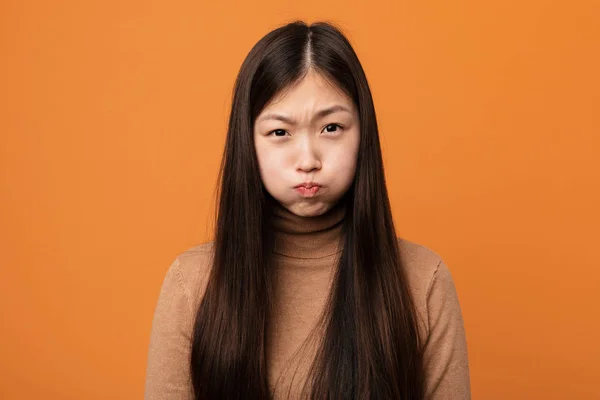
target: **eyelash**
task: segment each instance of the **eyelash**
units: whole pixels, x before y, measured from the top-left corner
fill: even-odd
[[[325,128],[332,126],[336,126],[337,128],[341,128],[341,129],[345,128],[341,125],[336,123],[332,123],[327,125],[326,124]],[[272,136],[273,133],[279,131],[283,131],[288,132],[282,129],[277,129],[268,133],[267,136]],[[282,136],[275,136],[278,137],[284,137]],[[336,132],[330,132],[333,133],[338,133]]]

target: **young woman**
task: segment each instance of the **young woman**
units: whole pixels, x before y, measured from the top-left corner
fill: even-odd
[[[196,246],[178,255],[166,275],[155,311],[149,348],[145,399],[451,399],[470,399],[469,373],[463,321],[453,281],[445,263],[431,250],[396,236],[385,182],[375,110],[365,74],[353,49],[339,29],[330,24],[294,22],[271,31],[254,46],[243,63],[236,82],[220,178],[219,200],[214,241]]]

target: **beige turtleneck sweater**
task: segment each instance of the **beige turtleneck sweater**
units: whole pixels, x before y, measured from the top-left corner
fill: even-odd
[[[269,381],[276,400],[297,398],[306,373],[314,355],[318,338],[309,335],[325,305],[337,259],[340,253],[341,225],[346,210],[338,206],[320,217],[299,217],[278,205],[273,226],[275,233],[275,278],[274,311],[269,322],[267,353]],[[457,295],[450,272],[440,257],[427,248],[403,239],[398,239],[407,276],[422,328],[427,399],[470,399],[470,385],[466,343],[462,317]],[[196,309],[204,292],[212,259],[213,241],[195,246],[178,255],[166,273],[155,310],[150,338],[144,400],[193,400],[189,369],[189,361],[191,338]]]

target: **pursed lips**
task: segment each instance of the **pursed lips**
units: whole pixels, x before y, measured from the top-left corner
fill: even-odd
[[[295,186],[296,188],[301,187],[305,187],[305,188],[309,189],[315,186],[321,186],[317,183],[311,182],[307,182]]]

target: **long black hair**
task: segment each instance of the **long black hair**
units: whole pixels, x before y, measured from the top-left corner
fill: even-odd
[[[273,238],[268,225],[273,201],[262,184],[254,146],[253,129],[255,119],[273,97],[301,80],[311,68],[346,92],[358,107],[360,124],[360,144],[354,181],[342,201],[346,202],[347,213],[343,223],[343,248],[323,320],[324,330],[306,385],[311,399],[419,399],[423,397],[422,355],[416,313],[404,273],[386,187],[375,109],[366,76],[355,52],[340,28],[329,22],[307,23],[296,21],[271,31],[256,43],[245,59],[236,79],[225,147],[219,177],[213,263],[206,289],[197,311],[190,362],[191,376],[196,399],[270,399],[265,352],[265,341],[272,299],[271,272]]]

